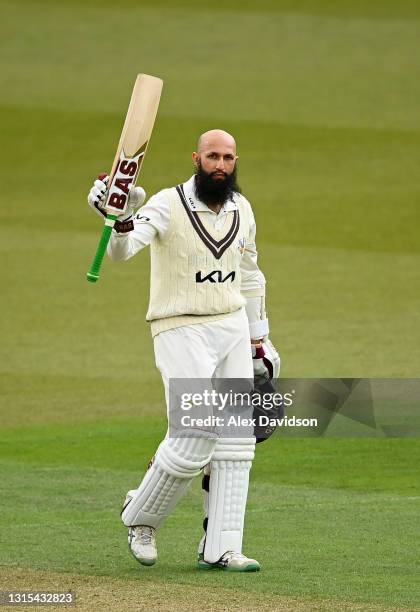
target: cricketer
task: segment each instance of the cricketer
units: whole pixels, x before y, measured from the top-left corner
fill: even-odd
[[[237,180],[237,150],[233,136],[219,128],[202,134],[192,155],[195,173],[186,183],[157,192],[144,205],[145,193],[141,187],[131,188],[127,218],[116,222],[108,247],[108,256],[115,261],[127,260],[149,244],[151,249],[151,281],[149,306],[146,318],[151,324],[156,363],[162,377],[168,404],[170,379],[252,379],[256,372],[266,371],[269,377],[279,376],[280,357],[268,338],[269,328],[265,308],[265,279],[257,264],[256,225],[250,203],[241,193]],[[129,547],[135,558],[143,565],[152,566],[157,560],[156,532],[173,510],[195,476],[203,472],[204,505],[205,509],[204,534],[198,547],[198,567],[203,570],[216,569],[239,572],[259,571],[261,564],[241,553],[250,468],[254,457],[256,439],[252,434],[247,437],[226,438],[204,435],[193,437],[164,437],[140,485],[127,493],[121,517],[128,530]],[[87,199],[91,207],[102,216],[108,178],[95,181]]]

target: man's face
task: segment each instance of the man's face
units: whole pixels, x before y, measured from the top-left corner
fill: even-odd
[[[193,152],[193,161],[196,167],[201,168],[216,181],[225,180],[227,175],[231,175],[235,168],[237,157],[236,152],[236,148],[233,144],[212,142],[204,142],[203,148],[198,152]]]
[[[193,161],[196,168],[195,183],[195,192],[197,197],[208,206],[217,205],[223,205],[227,200],[232,198],[234,192],[240,192],[236,174],[236,162],[238,158],[236,154],[236,144],[234,138],[224,130],[210,130],[199,137],[197,151],[192,154]]]

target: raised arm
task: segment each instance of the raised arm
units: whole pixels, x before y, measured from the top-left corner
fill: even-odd
[[[163,235],[166,231],[169,224],[169,204],[163,191],[151,197],[146,204],[142,207],[146,197],[145,191],[140,187],[134,187],[130,193],[127,214],[124,219],[116,221],[107,249],[107,253],[111,260],[118,261],[124,261],[130,258],[147,245],[158,235]],[[100,179],[96,180],[88,196],[88,203],[95,212],[101,216],[107,216],[102,207],[106,195],[108,176],[102,175]]]
[[[133,256],[142,249],[150,244],[156,237],[165,233],[168,227],[170,218],[170,211],[169,204],[162,191],[150,198],[146,204],[136,212],[132,219],[113,231],[108,247],[108,255],[114,261],[125,261]]]

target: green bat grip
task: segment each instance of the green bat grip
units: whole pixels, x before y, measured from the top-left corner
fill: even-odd
[[[106,221],[112,221],[112,224],[105,224],[93,261],[90,269],[87,275],[87,280],[92,283],[97,282],[99,278],[99,274],[101,266],[106,250],[112,231],[113,226],[118,217],[114,215],[107,214]]]

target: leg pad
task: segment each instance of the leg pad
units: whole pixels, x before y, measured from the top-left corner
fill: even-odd
[[[250,470],[255,449],[255,438],[240,438],[236,439],[218,439],[210,466],[210,478],[208,500],[208,521],[204,557],[205,561],[212,563],[218,561],[223,554],[228,551],[241,552],[244,521]]]
[[[160,444],[153,463],[145,475],[133,498],[124,509],[121,516],[125,526],[146,525],[157,528],[161,525],[187,490],[192,480],[210,460],[216,442],[215,438],[179,438],[175,439],[167,438]]]

